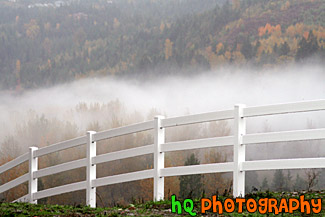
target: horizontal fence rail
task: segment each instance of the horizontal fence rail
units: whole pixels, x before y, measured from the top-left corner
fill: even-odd
[[[232,172],[234,166],[233,162],[228,162],[226,163],[206,164],[200,165],[182,166],[167,168],[162,169],[161,174],[161,175],[166,177],[171,176],[191,175],[198,174],[214,173],[223,172]]]
[[[244,135],[243,138],[243,144],[248,144],[265,143],[284,142],[297,141],[312,140],[316,140],[325,139],[325,129],[312,129],[308,130],[286,131],[278,132],[264,133],[254,134]]]
[[[144,179],[153,178],[154,174],[154,170],[152,169],[148,170],[141,171],[128,173],[111,176],[108,177],[98,178],[97,179],[92,181],[92,183],[94,187],[98,187],[106,185],[121,183],[126,182],[134,181]]]
[[[195,149],[206,148],[210,148],[220,146],[229,146],[233,145],[233,138],[232,136],[228,136],[226,137],[217,137],[204,139],[190,140],[184,141],[172,142],[166,143],[162,145],[161,150],[163,152],[177,151]]]
[[[298,159],[285,159],[267,160],[253,161],[249,161],[243,162],[242,167],[242,171],[248,171],[265,170],[286,169],[297,169],[318,168],[324,168],[325,166],[325,158],[302,158]]]
[[[86,136],[82,136],[84,137],[81,137],[69,140],[55,144],[42,148],[38,149],[35,154],[35,157],[38,157],[55,152],[71,148],[81,145],[86,144],[87,140],[86,141],[87,137]]]
[[[153,129],[153,121],[148,121],[146,122],[145,122],[128,126],[105,131],[97,133],[94,135],[94,139],[95,141],[99,141],[105,139],[113,138],[114,137],[121,136],[134,133],[148,130]]]
[[[23,183],[28,181],[29,180],[28,178],[28,174],[24,174],[26,175],[23,175],[9,182],[7,182],[7,183],[0,186],[0,192],[2,192],[6,191]]]
[[[81,181],[81,182],[74,183],[56,187],[44,190],[34,193],[35,196],[34,197],[36,200],[41,199],[43,198],[57,195],[70,192],[81,190],[84,190],[86,187],[86,183],[85,181]]]
[[[5,164],[0,167],[0,175],[25,162],[29,162],[29,172],[22,175],[0,186],[0,194],[28,181],[28,193],[12,202],[25,202],[36,203],[40,199],[79,190],[86,190],[86,203],[92,207],[96,207],[96,187],[146,179],[154,179],[154,200],[160,200],[164,198],[164,177],[229,172],[233,173],[233,193],[235,197],[245,195],[245,171],[251,171],[285,169],[325,168],[325,157],[313,158],[283,159],[246,161],[245,156],[245,146],[253,144],[313,140],[325,139],[325,129],[315,129],[288,131],[266,133],[246,134],[246,119],[252,117],[281,114],[325,110],[325,100],[311,101],[252,107],[245,107],[245,105],[235,105],[235,109],[168,118],[157,116],[154,120],[99,132],[90,131],[84,136],[61,142],[42,148],[31,147],[29,152]],[[165,142],[165,128],[221,120],[234,120],[234,136],[217,137],[173,142]],[[164,153],[169,152],[216,147],[233,146],[233,162],[229,162],[173,167],[164,167]],[[153,129],[154,135],[154,144],[147,145],[98,155],[96,153],[96,142],[103,140],[140,132]],[[141,156],[153,154],[153,168],[145,170],[97,178],[96,171],[96,165],[117,160]],[[86,167],[86,180],[38,191],[37,179],[43,177],[75,169]],[[44,168],[38,170],[38,158],[56,152],[76,147],[86,144],[87,150],[86,158],[72,161]]]
[[[162,122],[162,127],[167,128],[165,127],[179,126],[188,124],[192,124],[205,122],[221,120],[228,120],[233,118],[234,114],[233,110],[224,110],[226,111],[221,111],[206,113],[192,115],[163,119]]]
[[[29,160],[29,155],[30,154],[26,153],[9,162],[1,166],[0,167],[0,174],[17,166]]]
[[[316,111],[325,110],[325,100],[320,100],[316,101],[311,101],[292,103],[281,104],[264,106],[252,107],[245,108],[243,113],[243,117],[250,117],[259,116],[272,115],[279,114],[292,113],[305,112]]]

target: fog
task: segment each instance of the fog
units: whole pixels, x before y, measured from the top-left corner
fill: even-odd
[[[32,112],[50,118],[70,121],[77,124],[80,131],[84,131],[86,127],[83,123],[86,117],[74,116],[68,112],[81,102],[90,103],[104,103],[118,99],[124,106],[128,112],[136,111],[144,115],[154,108],[169,117],[188,114],[192,114],[233,108],[234,104],[241,103],[252,106],[290,102],[323,99],[325,95],[325,73],[323,65],[290,65],[283,67],[262,70],[243,68],[228,67],[215,71],[201,72],[190,77],[180,76],[171,76],[159,79],[141,81],[112,78],[89,78],[53,87],[26,91],[20,94],[14,94],[6,92],[0,92],[0,144],[5,136],[14,133],[15,126],[27,121],[27,113]],[[295,129],[306,128],[306,122],[311,120],[313,127],[325,127],[325,116],[323,112],[316,112],[313,116],[304,114],[299,116],[303,118],[291,118],[289,122],[282,118],[267,118],[257,124],[250,120],[247,126],[256,126],[247,129],[251,132],[257,132],[261,130],[266,120],[272,130],[279,129]],[[94,114],[94,118],[103,118]]]

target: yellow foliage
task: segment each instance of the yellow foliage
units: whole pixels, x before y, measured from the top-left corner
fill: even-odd
[[[222,43],[221,42],[217,44],[219,45],[216,46],[216,52],[218,55],[220,51],[223,50],[224,47]]]
[[[233,10],[239,10],[240,8],[240,0],[232,0],[232,6]]]
[[[35,19],[31,19],[29,23],[24,25],[25,29],[26,29],[26,33],[27,37],[29,37],[31,39],[35,39],[38,35],[40,31],[40,27],[38,25],[36,20]]]
[[[283,5],[282,4],[281,10],[284,11],[282,10],[287,10],[290,6],[290,2],[289,1],[285,1],[287,2]]]
[[[50,31],[51,26],[49,22],[48,22],[44,24],[44,28],[47,32]]]
[[[242,44],[238,43],[236,47],[236,51],[241,51]]]
[[[243,54],[239,51],[234,51],[232,54],[233,60],[235,64],[241,64],[245,62],[245,58]]]
[[[166,39],[165,42],[165,59],[168,60],[172,55],[172,50],[173,42],[172,42],[168,39]]]
[[[43,42],[42,45],[43,49],[49,54],[51,53],[52,45],[52,43],[50,39],[46,37]]]
[[[303,34],[303,30],[304,24],[302,23],[298,23],[295,25],[296,29],[295,27],[296,33],[297,34],[302,35]]]
[[[281,27],[278,23],[276,26],[273,26],[268,23],[263,27],[263,26],[258,28],[258,33],[260,37],[266,34],[266,33],[269,34],[273,34],[279,37],[280,35],[281,37]]]
[[[307,40],[308,40],[309,34],[308,30],[307,32],[306,30],[303,34],[303,37]]]
[[[224,57],[225,55],[225,58],[229,61],[231,59],[231,55],[230,51],[226,51]]]
[[[50,70],[52,66],[51,61],[49,58],[47,62],[48,62],[48,66]]]
[[[165,28],[165,24],[162,22],[161,21],[160,30],[162,32],[163,32]]]
[[[282,32],[281,31],[281,27],[279,24],[275,26],[274,29],[274,34],[279,37],[280,37]]]
[[[114,28],[118,28],[120,25],[120,23],[117,18],[114,18],[113,26]]]
[[[19,78],[19,74],[21,70],[21,63],[19,59],[17,59],[16,64],[16,70],[17,74],[16,72],[16,77]]]
[[[292,38],[294,37],[296,33],[295,32],[295,26],[290,25],[287,29],[286,32],[287,35]]]

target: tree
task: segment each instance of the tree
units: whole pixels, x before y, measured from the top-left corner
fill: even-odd
[[[248,171],[250,172],[246,172],[245,178],[246,176],[245,192],[250,193],[248,192],[257,191],[260,184],[259,185],[258,177],[258,173],[257,175],[256,171]]]
[[[224,46],[221,42],[217,44],[216,47],[216,54],[218,54],[219,55],[224,53]]]
[[[262,184],[260,188],[261,188],[261,191],[265,191],[270,189],[269,188],[268,182],[266,177],[264,177]]]
[[[16,61],[16,67],[15,74],[17,83],[16,86],[16,90],[19,91],[21,90],[21,78],[20,74],[21,70],[21,63],[19,59]]]
[[[202,175],[200,174],[196,174],[198,175],[193,175],[181,176],[180,179],[180,194],[181,198],[199,198],[202,192],[202,179],[201,181]],[[200,162],[193,153],[187,158],[187,159],[185,162],[185,166],[192,165],[196,165],[200,164]]]
[[[290,172],[288,169],[287,174],[287,176],[285,178],[284,190],[287,191],[291,191],[292,185],[292,177]]]
[[[284,43],[280,45],[279,54],[280,56],[285,55],[286,55],[290,52],[290,48],[287,42],[284,42]]]
[[[114,18],[113,26],[116,30],[120,25],[120,23],[117,18]]]
[[[36,20],[35,19],[31,19],[29,23],[24,25],[25,26],[26,32],[27,37],[31,39],[35,39],[38,35],[40,31],[40,27],[38,25]]]
[[[308,37],[307,41],[305,37],[302,37],[302,38],[298,45],[298,49],[296,55],[296,59],[299,60],[310,56],[318,52],[320,48],[318,44],[317,38],[316,38],[312,32],[311,30],[308,35]]]
[[[221,173],[211,173],[213,174],[208,174],[204,175],[203,186],[204,184],[204,192],[208,195],[212,195],[216,194],[217,191],[222,191],[227,188],[227,184],[223,177]],[[208,163],[206,164],[225,162],[226,160],[226,156],[222,157],[221,153],[219,152],[214,148],[212,149],[207,149],[204,156],[204,162],[202,163]],[[219,124],[220,128],[219,129],[215,129],[213,133],[213,134],[218,133],[223,133],[222,130],[220,132],[216,132],[219,130],[224,126],[220,125]],[[213,126],[212,129],[214,128]]]
[[[52,46],[52,41],[48,38],[46,37],[43,42],[42,45],[43,48],[47,55],[50,55],[51,54]]]
[[[308,191],[312,190],[312,189],[316,184],[317,186],[318,180],[318,176],[320,175],[320,171],[316,169],[309,169],[306,171],[307,179],[307,189]]]
[[[298,173],[296,176],[295,182],[293,187],[295,191],[301,191],[306,189],[307,187],[307,182],[300,177]]]
[[[85,41],[87,36],[86,33],[82,27],[80,27],[74,34],[73,36],[74,42],[77,46],[81,46],[84,42]]]
[[[286,34],[290,36],[292,39],[294,37],[296,33],[295,28],[295,26],[292,26],[292,25],[288,27],[286,31]]]
[[[247,37],[244,41],[243,46],[242,44],[241,52],[245,57],[246,60],[248,60],[252,58],[254,54],[253,53],[253,48],[248,38]]]
[[[168,60],[172,55],[173,54],[172,51],[173,42],[172,42],[168,39],[166,39],[165,42],[165,59]]]
[[[163,21],[161,21],[160,30],[160,32],[163,32],[165,28],[165,25]]]
[[[240,8],[240,0],[232,0],[232,9],[235,10],[239,10]]]
[[[276,191],[283,191],[284,189],[285,183],[284,176],[282,170],[276,170],[274,174],[273,181],[273,189]]]

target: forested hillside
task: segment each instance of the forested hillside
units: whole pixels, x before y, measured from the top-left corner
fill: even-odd
[[[301,61],[315,54],[324,59],[325,39],[325,4],[323,0],[231,0],[131,0],[105,1],[101,0],[85,1],[58,1],[50,3],[44,0],[34,1],[11,0],[0,2],[0,90],[20,91],[36,87],[43,87],[84,77],[96,75],[148,77],[160,76],[173,73],[197,73],[201,70],[218,70],[221,66],[230,64],[242,66],[247,64],[259,67],[269,67],[276,64]]]

